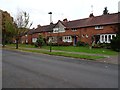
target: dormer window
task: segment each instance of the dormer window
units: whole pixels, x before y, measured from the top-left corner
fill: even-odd
[[[63,28],[53,28],[53,33],[60,33],[65,32],[65,29]]]
[[[95,26],[95,29],[103,29],[103,26]]]
[[[58,33],[59,32],[59,28],[53,28],[53,33]]]
[[[72,28],[72,31],[77,31],[77,28]]]

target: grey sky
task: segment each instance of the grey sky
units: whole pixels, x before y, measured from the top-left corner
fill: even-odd
[[[39,23],[41,25],[45,25],[49,24],[49,17],[48,12],[53,12],[52,18],[53,22],[54,23],[55,23],[59,20],[63,20],[65,18],[69,19],[67,20],[72,20],[86,18],[88,17],[92,10],[91,5],[93,5],[93,12],[95,16],[101,15],[103,13],[104,7],[108,6],[109,13],[114,13],[118,12],[118,3],[120,0],[0,0],[0,9],[5,10],[3,11],[8,11],[14,18],[17,14],[18,9],[28,12],[30,15],[30,20],[34,22],[33,23],[32,27],[36,27]]]

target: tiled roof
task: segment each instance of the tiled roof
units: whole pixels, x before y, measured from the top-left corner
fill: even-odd
[[[54,26],[55,26],[55,24],[51,24],[49,25],[48,25],[37,27],[33,33],[34,33],[47,32],[45,31],[50,32],[52,31]]]
[[[118,13],[113,13],[115,14],[110,14],[98,16],[88,18],[76,20],[65,22],[66,23],[63,22],[67,29],[68,28],[72,28],[85,27],[99,25],[105,25],[110,24],[114,24],[118,23]]]
[[[35,30],[36,29],[32,29],[28,30],[27,34],[29,34],[29,35],[33,33]]]
[[[103,25],[114,24],[118,23],[118,13],[113,13],[115,14],[109,14],[98,16],[91,17],[83,19],[74,20],[65,22],[59,20],[59,21],[55,24],[53,24],[42,26],[37,27],[34,31],[30,32],[33,33],[48,32],[53,31],[54,25],[55,27],[58,23],[59,22],[60,22],[67,28],[77,28],[86,27],[99,25]]]

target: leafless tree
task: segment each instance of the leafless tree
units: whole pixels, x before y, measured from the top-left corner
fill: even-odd
[[[30,15],[29,17],[29,13],[23,11],[19,11],[17,14],[15,21],[15,27],[16,25],[15,29],[16,27],[16,32],[14,33],[16,33],[15,37],[16,41],[16,49],[18,49],[18,45],[20,37],[20,36],[24,34],[28,31],[32,24],[29,19]]]

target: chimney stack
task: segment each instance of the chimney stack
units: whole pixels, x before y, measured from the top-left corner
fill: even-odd
[[[66,18],[62,20],[64,21],[62,22],[68,22],[67,18]]]
[[[90,18],[95,16],[93,14],[92,12],[89,16]]]
[[[50,24],[53,23],[52,20],[52,12],[47,13],[50,14]]]
[[[40,23],[38,26],[37,24],[37,28],[41,27]]]

